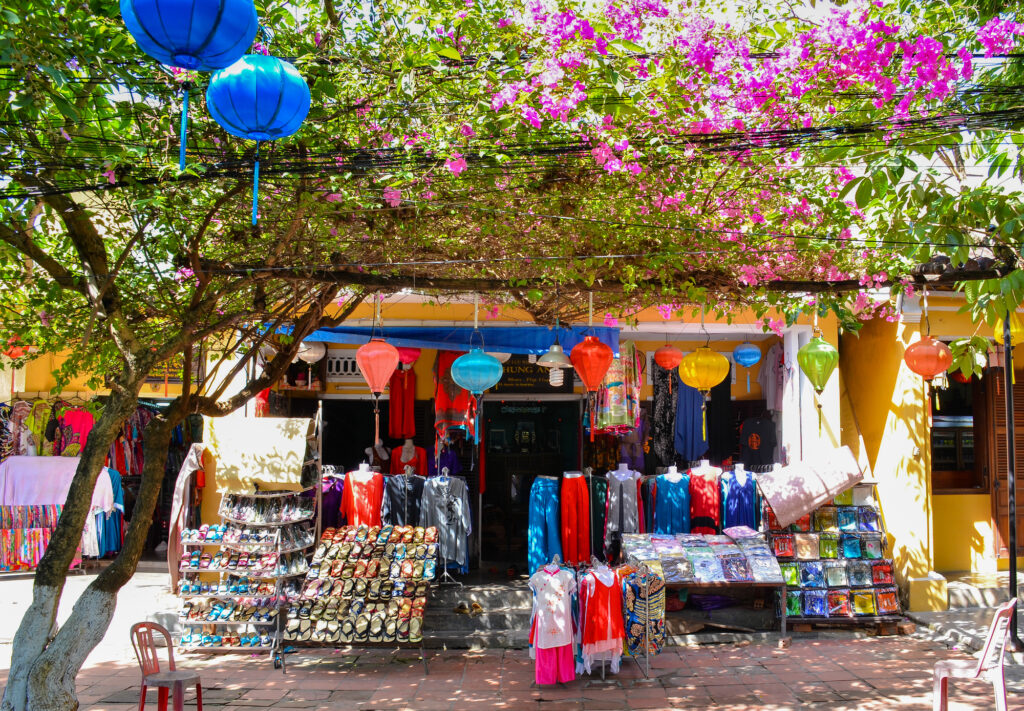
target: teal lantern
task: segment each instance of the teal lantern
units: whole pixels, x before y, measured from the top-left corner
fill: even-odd
[[[733,352],[733,358],[737,365],[747,368],[747,392],[750,393],[750,368],[761,360],[762,355],[759,347],[749,342],[744,342],[736,347]]]
[[[819,433],[821,426],[821,405],[818,399],[828,382],[838,363],[839,357],[838,351],[818,333],[810,341],[798,350],[797,358],[800,369],[809,380],[816,393],[816,403],[819,413]]]
[[[307,83],[291,63],[272,56],[246,55],[230,66],[218,71],[212,76],[207,92],[207,106],[215,121],[232,135],[256,141],[253,193],[252,224],[256,224],[258,219],[259,149],[261,141],[281,139],[294,134],[302,125],[311,107],[311,94]]]
[[[479,444],[479,418],[481,410],[479,401],[484,391],[491,388],[499,382],[503,373],[503,367],[498,359],[486,353],[480,348],[474,348],[469,352],[459,357],[451,364],[451,376],[455,383],[475,396],[477,401],[475,407],[474,441]]]

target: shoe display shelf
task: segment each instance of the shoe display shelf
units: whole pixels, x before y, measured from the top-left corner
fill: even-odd
[[[763,520],[775,555],[779,562],[787,587],[785,613],[789,623],[837,626],[895,623],[901,620],[899,593],[894,581],[893,561],[887,557],[888,538],[878,505],[876,482],[865,480],[785,529],[780,528],[766,503]]]
[[[353,526],[325,530],[314,553],[299,597],[288,608],[284,632],[285,642],[322,646],[419,646],[426,671],[426,659],[423,644],[423,623],[429,591],[438,573],[438,539],[436,527],[388,526],[381,527]]]
[[[294,492],[264,492],[246,495],[223,494],[219,510],[222,523],[183,532],[182,543],[185,554],[181,561],[182,579],[178,591],[182,601],[179,617],[184,630],[180,642],[183,649],[205,653],[266,651],[277,665],[281,638],[280,612],[300,591],[298,582],[308,571],[306,551],[316,542],[314,500]]]

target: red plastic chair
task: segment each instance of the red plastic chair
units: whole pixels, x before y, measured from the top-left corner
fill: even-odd
[[[176,670],[173,652],[173,644],[170,633],[161,625],[151,622],[141,622],[133,625],[130,632],[134,651],[140,665],[142,676],[139,711],[144,711],[147,689],[151,686],[157,687],[159,695],[158,700],[159,711],[167,711],[168,697],[173,687],[174,711],[184,711],[184,690],[186,686],[196,685],[197,711],[203,710],[200,676],[196,672]],[[162,634],[166,640],[168,652],[168,671],[161,671],[157,650],[154,640],[154,632]]]
[[[998,607],[991,623],[983,651],[978,661],[968,660],[945,660],[937,662],[934,669],[933,704],[934,711],[946,711],[948,702],[948,682],[949,678],[977,679],[981,678],[992,683],[995,697],[995,708],[999,711],[1006,711],[1007,707],[1003,660],[1012,612],[1017,600],[1012,600]]]

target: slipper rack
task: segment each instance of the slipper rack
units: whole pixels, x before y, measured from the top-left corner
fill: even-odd
[[[182,531],[183,556],[179,565],[182,574],[178,592],[182,602],[179,615],[182,631],[180,646],[181,650],[199,653],[267,652],[275,668],[284,668],[282,649],[283,619],[291,602],[299,598],[309,566],[306,553],[318,540],[321,466],[321,444],[318,425],[309,441],[301,479],[305,488],[300,491],[256,491],[245,493],[223,493],[219,507],[220,524]]]

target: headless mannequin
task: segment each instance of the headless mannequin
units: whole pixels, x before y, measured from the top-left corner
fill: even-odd
[[[382,440],[378,438],[373,446],[369,447],[364,450],[368,460],[375,469],[379,470],[383,470],[390,457],[390,455],[384,446]]]
[[[666,479],[674,483],[681,481],[682,475],[678,470],[678,468],[674,465],[670,465],[667,469],[664,475]]]
[[[401,452],[401,458],[403,462],[411,461],[415,456],[416,452],[414,443],[412,439],[405,439]]]
[[[742,484],[746,483],[748,475],[743,464],[741,463],[736,463],[733,468],[734,474],[738,482]]]
[[[617,469],[611,472],[616,478],[622,481],[632,477],[633,473],[628,464],[620,462],[618,465]]]

